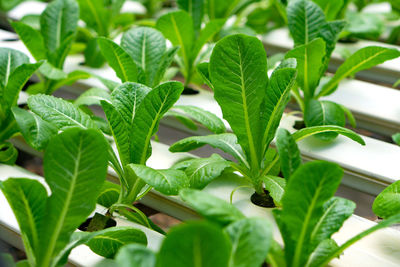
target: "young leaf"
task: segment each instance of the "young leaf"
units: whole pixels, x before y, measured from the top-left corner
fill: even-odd
[[[393,49],[375,46],[370,46],[361,49],[356,52],[349,57],[337,70],[331,80],[326,84],[324,86],[321,91],[318,95],[318,97],[328,95],[333,93],[340,81],[349,76],[351,76],[360,71],[371,68],[384,62],[398,57],[400,56],[400,51]]]
[[[177,195],[181,189],[189,186],[188,179],[186,175],[183,171],[170,169],[164,170],[156,170],[146,166],[137,164],[130,164],[126,166],[131,169],[138,177],[157,190],[164,194],[169,195]]]
[[[157,132],[160,119],[173,105],[178,99],[183,90],[182,84],[178,82],[168,82],[162,84],[150,91],[142,101],[136,111],[132,126],[130,130],[130,140],[131,162],[134,163],[145,164],[149,156],[149,150],[151,137]]]
[[[327,20],[334,20],[339,12],[343,6],[343,0],[337,0],[333,2],[334,1],[326,0],[312,0],[317,3],[323,11],[326,16]]]
[[[356,205],[353,201],[338,197],[333,197],[323,204],[323,209],[324,213],[319,219],[316,225],[311,234],[310,238],[313,245],[317,245],[323,241],[323,240],[331,238],[332,235],[340,229],[344,222],[346,220],[352,215],[355,209]]]
[[[345,136],[357,142],[362,145],[366,145],[363,139],[357,134],[355,132],[343,127],[331,125],[326,125],[324,126],[315,126],[309,127],[299,130],[292,134],[293,138],[297,141],[298,141],[312,135],[319,134],[317,133],[335,132]]]
[[[157,267],[168,267],[173,266],[177,267],[200,266],[205,267],[228,266],[231,246],[228,237],[224,234],[220,228],[212,224],[204,222],[191,222],[191,223],[179,225],[171,229],[167,235],[162,245],[157,257]]]
[[[281,231],[285,243],[286,257],[288,265],[293,267],[304,266],[311,252],[315,249],[316,245],[310,243],[312,233],[318,222],[324,213],[323,206],[335,193],[340,183],[343,173],[342,169],[336,164],[320,161],[316,161],[301,165],[291,177],[286,187],[286,191],[282,199],[283,208],[279,220],[284,227]],[[304,188],[300,192],[298,188]]]
[[[158,85],[161,81],[165,80],[166,73],[168,68],[171,64],[175,56],[179,49],[179,47],[175,46],[177,47],[172,47],[167,50],[164,54],[161,60],[160,59],[160,64],[152,84],[151,86],[152,88]]]
[[[190,165],[186,168],[185,172],[189,180],[190,188],[203,189],[207,185],[214,179],[220,176],[225,169],[232,164],[228,161],[227,161],[217,154],[213,154],[210,158],[201,158],[192,160]]]
[[[72,128],[54,137],[50,142],[45,152],[44,161],[44,167],[45,179],[50,188],[52,193],[47,203],[46,212],[42,213],[44,224],[41,225],[38,256],[37,266],[49,266],[53,256],[58,254],[69,241],[70,236],[75,229],[81,224],[94,209],[98,195],[105,180],[107,170],[108,154],[107,149],[108,145],[103,135],[96,130],[92,129],[85,130],[78,128]]]
[[[380,217],[385,219],[389,217],[400,213],[400,195],[399,191],[400,187],[400,181],[397,181],[392,184],[386,188],[378,195],[374,201],[372,208],[375,214]]]
[[[21,22],[15,21],[17,22],[11,22],[11,25],[19,37],[31,54],[37,61],[41,60],[46,59],[46,50],[45,50],[43,38],[40,32],[28,25]]]
[[[103,110],[105,114],[114,139],[114,141],[118,150],[118,154],[123,167],[130,162],[130,151],[129,138],[128,125],[126,125],[122,116],[111,103],[102,100],[101,103]]]
[[[74,105],[78,107],[82,105],[88,105],[86,106],[95,105],[101,105],[100,101],[103,100],[107,101],[111,101],[111,98],[108,92],[102,88],[90,88],[90,89],[84,92],[74,101]]]
[[[140,105],[146,96],[151,90],[151,88],[138,83],[127,82],[119,86],[114,89],[111,95],[111,100],[116,109],[121,115],[125,122],[128,127],[132,126],[137,109]]]
[[[12,110],[13,114],[21,132],[28,144],[37,150],[43,150],[47,145],[50,139],[57,134],[58,130],[54,125],[43,120],[37,115],[26,110],[17,107],[13,107]]]
[[[11,143],[7,142],[2,142],[4,143],[0,143],[0,163],[9,165],[13,165],[15,162],[18,156],[18,151]]]
[[[76,1],[72,0],[56,0],[47,5],[47,6],[40,18],[40,28],[44,43],[44,45],[49,53],[48,56],[55,55],[55,60],[50,62],[56,67],[61,67],[60,63],[64,61],[65,56],[62,55],[66,49],[72,42],[72,38],[76,31],[79,18],[79,7]]]
[[[332,239],[326,239],[319,243],[318,245],[311,254],[306,265],[308,267],[318,267],[323,266],[323,262],[329,255],[335,251],[338,247],[337,243]]]
[[[43,215],[45,211],[47,199],[47,192],[43,185],[39,182],[34,180],[23,178],[10,178],[4,182],[0,183],[0,189],[2,190],[10,205],[18,222],[21,232],[23,233],[22,238],[27,255],[31,266],[35,266],[35,262],[31,261],[35,258],[35,254],[39,249],[39,241],[42,237],[40,235],[40,228],[43,222]]]
[[[280,160],[280,164],[283,175],[289,181],[290,176],[295,172],[302,162],[300,155],[300,152],[297,145],[295,140],[289,132],[285,129],[279,128],[277,132],[276,143],[277,150],[279,154]]]
[[[203,12],[204,0],[177,0],[177,4],[179,8],[180,9],[185,10],[192,18],[193,22],[193,26],[196,34],[200,29],[203,17]]]
[[[135,62],[138,67],[144,72],[144,80],[143,84],[150,86],[154,85],[154,80],[158,71],[160,63],[160,58],[163,57],[166,50],[166,41],[162,34],[158,31],[154,29],[146,27],[138,27],[130,30],[124,33],[121,42],[121,46],[132,58]]]
[[[305,99],[310,99],[313,95],[321,77],[321,69],[323,66],[323,59],[325,55],[325,42],[320,38],[318,38],[312,41],[311,41],[304,45],[301,45],[293,49],[287,53],[285,58],[295,58],[297,62],[297,68],[298,72],[297,77],[297,81],[299,85],[304,91]]]
[[[127,244],[136,243],[140,244],[147,245],[147,239],[145,234],[141,230],[129,227],[113,227],[101,231],[94,236],[87,244],[91,250],[97,254],[107,258],[114,258],[115,255],[121,247]]]
[[[234,222],[245,218],[245,216],[234,206],[221,199],[218,198],[206,192],[192,189],[182,189],[179,194],[182,200],[188,203],[188,205],[194,209],[198,213],[209,221],[214,222],[222,226],[226,226]]]
[[[100,49],[103,55],[111,67],[115,72],[118,78],[120,78],[122,82],[126,82],[130,81],[133,82],[137,81],[138,75],[138,71],[136,65],[129,54],[123,49],[118,45],[112,41],[108,39],[103,37],[99,37],[98,42]]]
[[[8,84],[10,77],[10,76],[17,68],[23,64],[29,63],[29,58],[23,53],[13,49],[7,48],[0,48],[0,84],[4,87]]]
[[[284,194],[284,192],[286,185],[286,180],[283,178],[275,176],[269,175],[268,175],[261,178],[264,183],[265,187],[265,189],[269,192],[275,203],[276,203],[281,206],[281,200]]]
[[[235,158],[240,162],[245,163],[243,164],[248,165],[246,158],[242,150],[241,146],[237,143],[237,139],[235,135],[231,133],[227,133],[223,134],[203,136],[194,136],[183,139],[177,142],[170,146],[169,150],[172,152],[185,152],[190,151],[203,146],[207,144],[215,148],[217,148],[231,155]]]
[[[108,181],[106,181],[103,185],[101,192],[98,197],[97,199],[97,203],[102,206],[108,208],[109,208],[115,203],[118,201],[119,195],[121,191],[121,186]]]
[[[261,103],[265,95],[265,89],[268,83],[267,70],[267,64],[265,50],[261,42],[257,38],[238,34],[228,36],[219,41],[214,48],[210,61],[210,75],[211,81],[214,87],[214,96],[222,110],[224,119],[228,121],[239,142],[249,159],[252,166],[257,166],[261,160],[262,142],[262,137],[260,123]]]
[[[290,1],[287,10],[288,26],[296,46],[301,45],[306,45],[317,37],[321,27],[325,22],[325,16],[323,12],[319,6],[311,1],[307,0],[297,0],[295,1]]]
[[[90,73],[80,70],[76,70],[69,73],[68,73],[66,77],[57,81],[52,87],[52,89],[51,93],[60,88],[63,86],[68,86],[73,84],[77,81],[79,80],[88,79],[92,76]]]
[[[129,244],[122,247],[118,252],[114,260],[119,264],[116,266],[123,267],[133,267],[131,266],[140,267],[155,267],[156,257],[155,253],[151,250],[142,245],[138,244]]]
[[[67,74],[62,70],[61,69],[54,66],[50,63],[46,61],[42,65],[39,70],[41,74],[45,77],[49,79],[55,80],[59,80],[67,78]]]
[[[296,79],[296,70],[289,68],[281,68],[281,69],[274,71],[272,75],[269,83],[267,88],[266,97],[262,105],[261,115],[262,119],[264,135],[263,136],[262,143],[264,147],[264,152],[268,149],[270,142],[274,139],[276,131],[279,125],[284,110],[288,102],[289,102],[291,89]]]
[[[95,123],[91,120],[90,116],[74,106],[73,104],[65,100],[51,96],[38,94],[40,95],[33,95],[28,98],[28,105],[31,110],[45,121],[50,123],[54,125],[62,131],[68,128],[74,127],[87,128],[96,128]]]
[[[201,31],[199,36],[194,45],[191,56],[194,61],[203,47],[217,32],[219,32],[225,23],[225,19],[215,19],[217,20],[213,20],[209,21]]]
[[[395,214],[397,215],[392,216],[387,219],[368,229],[360,233],[347,241],[342,245],[336,249],[332,251],[329,255],[325,257],[324,261],[321,261],[320,266],[324,266],[326,265],[333,259],[340,256],[343,251],[350,246],[361,239],[370,234],[374,232],[383,228],[388,227],[395,224],[400,222],[400,214]]]
[[[191,57],[192,53],[194,36],[193,27],[193,23],[192,19],[188,13],[182,10],[177,11],[173,11],[165,14],[158,19],[156,24],[156,28],[168,39],[169,39],[174,46],[178,46],[181,48],[178,52],[182,57],[185,65],[189,67],[192,63],[192,59]]]
[[[203,79],[204,83],[211,89],[214,90],[214,88],[211,82],[209,72],[209,64],[208,62],[204,62],[197,65],[197,70],[199,74],[200,74]]]
[[[311,99],[306,105],[304,116],[304,120],[307,127],[315,126],[328,125],[334,125],[344,127],[346,122],[345,117],[344,111],[341,106],[333,102],[329,101],[322,101]],[[321,135],[317,135],[317,137],[323,140],[327,141],[332,140],[337,137],[338,133],[333,132],[329,133],[325,133]]]
[[[218,134],[226,132],[226,128],[222,120],[213,113],[210,112],[195,106],[177,105],[173,106],[173,110],[177,110],[183,112],[189,116],[190,117],[199,122],[212,132]]]
[[[245,218],[228,225],[225,229],[231,240],[233,251],[232,249],[230,262],[231,266],[254,267],[258,267],[262,265],[268,253],[272,240],[272,233],[270,224],[267,220],[259,218]]]
[[[106,9],[105,5],[102,1],[94,0],[77,0],[80,10],[80,16],[82,20],[86,23],[87,27],[95,29],[99,36],[108,36],[108,31],[110,20],[110,12]]]
[[[41,66],[43,62],[32,64],[23,64],[19,66],[13,71],[9,77],[7,85],[4,89],[3,94],[4,100],[9,108],[16,105],[20,93],[25,85],[34,73]]]
[[[340,34],[344,28],[346,24],[346,22],[342,20],[338,20],[340,21],[331,21],[324,24],[321,28],[319,32],[319,37],[320,37],[325,41],[326,47],[326,51],[324,59],[324,66],[321,71],[321,75],[324,74],[328,67],[331,56],[332,53],[340,36]]]

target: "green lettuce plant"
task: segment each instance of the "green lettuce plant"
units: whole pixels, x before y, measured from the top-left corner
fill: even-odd
[[[217,156],[206,159],[212,163],[205,165],[213,171],[204,171],[202,181],[210,181],[229,166],[234,170],[238,171],[259,196],[266,197],[270,194],[278,205],[282,195],[285,179],[278,177],[279,171],[279,157],[270,145],[276,134],[284,109],[290,98],[290,92],[296,79],[296,71],[293,67],[293,62],[283,62],[268,78],[266,54],[262,44],[257,38],[238,34],[226,37],[219,41],[213,50],[209,64],[203,64],[200,70],[208,83],[214,91],[214,97],[221,108],[224,118],[230,125],[233,133],[225,133],[214,135],[189,137],[179,141],[170,147],[170,151],[175,152],[189,151],[198,148],[207,144],[231,155],[236,161],[227,161]],[[306,128],[293,133],[293,139],[297,141],[314,134],[325,132],[336,132],[344,135],[364,145],[363,140],[356,134],[350,130],[341,127],[324,125]],[[192,170],[196,170],[195,164],[199,164],[199,160],[195,159],[179,164],[176,168],[185,169],[189,177]]]
[[[338,68],[333,76],[324,77],[326,71],[333,51],[340,35],[346,24],[344,21],[327,21],[323,11],[316,3],[308,0],[296,0],[290,2],[287,8],[288,27],[293,38],[295,47],[286,54],[286,59],[295,58],[297,61],[297,84],[292,88],[292,93],[304,115],[305,126],[332,125],[345,126],[346,120],[346,114],[351,124],[355,127],[355,121],[350,111],[345,107],[334,102],[320,99],[335,92],[340,82],[347,77],[355,75],[359,71],[365,70],[389,60],[400,56],[400,51],[383,47],[371,46],[363,48],[353,54]],[[334,132],[329,134],[319,135],[319,137],[325,140],[330,140],[338,136]]]
[[[65,85],[70,85],[80,79],[86,79],[90,77],[88,73],[78,70],[73,71],[67,74],[63,70],[65,60],[70,51],[72,45],[76,36],[77,26],[79,18],[79,6],[75,0],[55,0],[48,4],[46,8],[40,16],[40,30],[37,30],[23,22],[11,22],[12,26],[35,60],[39,61],[46,60],[37,73],[39,82],[30,86],[27,91],[32,94],[37,93],[51,94],[59,88]]]
[[[178,47],[174,47],[167,49],[166,44],[166,40],[160,32],[154,29],[147,27],[136,27],[124,33],[121,40],[121,46],[108,39],[103,37],[97,39],[100,50],[110,66],[115,72],[118,78],[123,82],[137,82],[152,87],[158,86],[163,79],[178,49]]]
[[[147,244],[146,236],[139,230],[127,227],[106,229],[98,232],[74,232],[94,210],[96,201],[106,177],[108,156],[107,151],[108,144],[103,136],[99,131],[92,129],[85,130],[76,128],[67,130],[51,139],[45,151],[44,162],[45,182],[50,189],[51,195],[49,196],[47,189],[40,180],[24,178],[10,178],[0,184],[0,188],[7,199],[17,219],[25,249],[27,260],[17,263],[32,267],[39,266],[62,266],[66,264],[68,256],[72,249],[81,244],[87,244],[94,252],[107,257],[113,257],[119,248],[125,244],[134,243]]]
[[[202,14],[197,5],[193,5],[190,13],[183,10],[169,12],[161,16],[157,21],[156,28],[175,46],[179,46],[180,48],[177,54],[176,61],[185,80],[184,84],[187,93],[194,92],[188,87],[193,81],[196,72],[196,66],[204,60],[207,55],[209,50],[203,51],[206,43],[221,29],[225,22],[225,19],[212,19],[201,29]]]
[[[29,58],[23,53],[13,49],[5,48],[0,48],[0,127],[0,162],[2,163],[13,164],[17,158],[18,152],[11,143],[6,141],[19,132],[17,124],[11,111],[13,107],[17,106],[17,101],[21,91],[35,71],[41,66],[43,62],[32,64],[29,63]]]
[[[322,161],[315,161],[299,166],[290,177],[287,183],[285,192],[282,198],[282,209],[274,209],[272,212],[283,239],[283,245],[272,240],[268,252],[255,250],[254,258],[245,254],[241,255],[246,259],[240,266],[260,266],[264,261],[273,267],[290,266],[296,267],[300,266],[315,267],[327,266],[330,261],[340,256],[343,251],[361,239],[378,230],[392,225],[400,221],[399,213],[350,238],[341,245],[337,244],[332,235],[340,230],[343,224],[352,214],[356,206],[354,202],[346,199],[334,196],[340,183],[344,171],[336,164]],[[191,207],[207,220],[222,227],[242,221],[244,216],[238,209],[224,201],[204,192],[190,189],[183,189],[180,194],[181,198]],[[254,227],[245,234],[249,234],[259,229]],[[220,265],[224,266],[235,266],[233,265]]]
[[[97,93],[97,101],[102,107],[107,118],[109,130],[115,145],[118,157],[115,153],[111,144],[107,147],[109,164],[115,171],[120,181],[119,192],[113,200],[108,202],[110,214],[117,210],[128,219],[158,230],[146,217],[143,213],[131,205],[142,197],[153,187],[157,190],[167,195],[177,195],[181,187],[187,187],[189,183],[185,173],[178,170],[156,170],[146,166],[146,162],[152,153],[151,140],[156,133],[161,119],[178,99],[184,87],[178,82],[170,82],[164,83],[152,89],[141,84],[128,82],[117,87],[110,95],[104,94],[100,101]],[[45,95],[35,95],[28,98],[29,111],[17,108],[13,109],[14,115],[26,141],[36,149],[43,149],[51,137],[69,128],[99,129],[100,125],[79,107],[65,100]],[[212,114],[196,110],[199,121],[205,121],[210,129],[218,129],[224,131],[224,124]],[[116,188],[104,188],[114,196]],[[86,100],[82,99],[76,100],[88,103],[90,97],[86,94]],[[190,107],[183,106],[184,111],[190,111]],[[217,127],[223,127],[222,130]]]

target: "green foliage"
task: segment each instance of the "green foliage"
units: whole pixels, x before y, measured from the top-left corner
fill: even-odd
[[[30,266],[56,266],[64,263],[56,261],[70,240],[71,235],[94,209],[98,193],[106,177],[107,163],[107,144],[103,136],[95,130],[70,129],[52,139],[46,149],[44,163],[45,179],[52,193],[49,197],[44,186],[35,180],[20,178],[10,178],[1,184],[1,188],[10,204],[18,221],[22,234],[24,244]]]
[[[260,196],[265,196],[265,188],[279,206],[283,194],[286,181],[276,176],[279,172],[279,159],[286,179],[297,168],[300,163],[299,153],[295,144],[295,140],[314,134],[325,132],[337,132],[362,143],[362,139],[355,133],[342,127],[320,126],[324,128],[303,129],[292,136],[288,133],[281,134],[278,147],[279,156],[270,149],[270,143],[274,139],[285,107],[289,100],[291,90],[296,80],[296,66],[291,59],[286,60],[268,77],[266,55],[262,44],[257,38],[238,34],[226,37],[219,41],[214,48],[208,66],[209,81],[212,85],[215,98],[221,108],[224,118],[231,126],[233,133],[226,133],[214,135],[189,137],[177,142],[170,147],[170,151],[175,152],[192,150],[207,144],[228,153],[236,159],[238,163],[230,162],[232,168],[240,173],[243,177],[256,191]],[[206,176],[210,173],[206,167],[213,160],[215,164],[213,171],[219,171],[216,167],[224,168],[221,158],[214,158],[204,159]],[[190,159],[185,166],[187,174],[191,169],[190,165],[202,161]],[[293,151],[289,158],[288,153]],[[206,182],[200,188],[204,187]]]
[[[245,218],[245,216],[234,206],[218,198],[203,191],[196,190],[192,189],[182,189],[179,194],[181,198],[185,202],[198,213],[209,221],[217,224],[222,226],[226,226],[234,222]]]
[[[201,15],[202,11],[198,8],[194,8],[194,4],[192,8],[190,8],[189,13],[183,10],[169,12],[160,17],[157,21],[156,28],[175,46],[179,46],[177,62],[180,66],[180,70],[185,79],[185,86],[187,86],[191,83],[196,70],[196,66],[200,63],[201,58],[200,53],[203,47],[216,33],[220,31],[226,20],[219,19],[217,20],[210,20],[201,30],[200,27]],[[189,4],[184,1],[180,1],[178,4],[183,8],[189,8]],[[198,2],[202,1],[197,1],[194,3],[203,6]],[[194,15],[194,11],[196,15],[192,17],[190,15]]]
[[[12,109],[16,107],[18,98],[21,91],[29,79],[37,69],[41,66],[42,62],[34,64],[29,64],[29,58],[23,53],[13,49],[5,48],[0,48],[0,148],[1,146],[0,155],[0,163],[14,164],[18,154],[17,150],[9,143],[5,142],[19,131],[18,127],[13,116]]]
[[[27,92],[34,93],[41,93],[50,94],[62,86],[67,84],[71,84],[80,79],[87,79],[90,75],[81,71],[79,73],[69,74],[63,73],[63,68],[65,60],[70,50],[76,34],[79,17],[79,6],[75,0],[56,0],[47,5],[40,17],[40,29],[36,30],[31,26],[22,22],[12,22],[11,24],[15,31],[32,55],[37,61],[44,60],[48,61],[42,65],[38,74],[41,78],[41,82],[30,87]]]
[[[125,0],[102,1],[92,0],[77,0],[80,8],[80,18],[85,22],[86,26],[85,28],[80,28],[79,30],[82,37],[77,40],[79,44],[84,46],[85,64],[91,67],[97,68],[102,66],[104,64],[105,60],[100,51],[95,38],[100,37],[115,38],[120,33],[130,27],[134,20],[134,14],[121,14],[121,9],[125,1]]]
[[[138,82],[150,87],[154,87],[160,84],[178,49],[176,46],[169,49],[166,48],[166,41],[160,32],[154,29],[146,27],[137,27],[125,32],[122,37],[120,46],[105,37],[98,38],[98,42],[100,50],[106,60],[113,69],[122,82]]]
[[[97,254],[107,258],[114,258],[115,255],[121,247],[127,244],[133,243],[138,244],[147,245],[147,238],[145,234],[140,230],[130,227],[111,227],[111,228],[96,233],[96,235],[91,238],[87,244],[91,249],[93,251]]]
[[[392,184],[386,188],[378,195],[374,201],[372,208],[375,214],[380,217],[386,219],[392,216],[400,213],[400,202],[399,185],[400,185],[399,181],[397,181]]]
[[[345,126],[345,114],[348,117],[351,124],[355,125],[354,118],[349,110],[335,103],[327,101],[318,101],[319,98],[333,93],[344,78],[355,75],[358,72],[373,67],[386,61],[400,56],[399,51],[381,47],[366,47],[353,54],[339,67],[334,76],[325,83],[319,84],[327,69],[332,53],[339,38],[346,26],[346,22],[339,20],[329,21],[337,18],[347,5],[347,1],[336,1],[333,5],[333,1],[317,0],[313,1],[305,0],[296,0],[289,3],[287,9],[288,26],[296,46],[286,54],[285,58],[295,58],[297,61],[297,84],[292,91],[304,115],[304,119],[307,127],[331,124],[339,126]],[[333,133],[316,135],[321,139],[328,141],[336,138],[337,134]],[[302,97],[298,89],[298,87],[304,92]]]

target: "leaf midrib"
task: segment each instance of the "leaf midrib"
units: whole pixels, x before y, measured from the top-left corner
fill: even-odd
[[[269,132],[272,126],[272,122],[273,122],[278,109],[280,106],[284,98],[286,98],[287,90],[290,89],[293,83],[292,84],[292,80],[288,85],[283,91],[283,92],[279,98],[276,105],[275,105],[273,110],[271,114],[265,131],[263,141],[264,147],[263,151],[266,151],[268,143],[267,145],[266,143],[267,139],[269,135]]]
[[[189,67],[189,60],[188,56],[186,52],[186,48],[187,49],[184,44],[179,30],[177,27],[175,19],[173,15],[170,16],[171,20],[172,24],[173,24],[174,30],[178,39],[178,41],[181,47],[181,49],[180,49],[182,52],[186,66]]]
[[[72,175],[72,177],[68,192],[64,202],[65,204],[62,209],[57,223],[54,231],[51,236],[51,238],[48,248],[47,246],[47,251],[44,263],[45,263],[48,265],[49,262],[50,264],[51,256],[53,255],[56,243],[64,224],[65,220],[70,204],[76,183],[79,173],[79,169],[81,157],[82,142],[83,142],[82,138],[80,138],[79,143],[75,162],[74,171]]]
[[[151,138],[153,134],[152,135],[153,129],[154,129],[163,108],[169,96],[170,92],[168,92],[165,96],[163,102],[162,102],[158,111],[154,117],[151,125],[145,139],[144,148],[142,152],[141,158],[140,161],[141,164],[145,164],[147,153],[148,148],[150,141]]]
[[[355,70],[362,65],[372,60],[378,56],[386,52],[388,50],[383,50],[368,58],[369,59],[364,60],[359,63],[355,65],[347,71],[340,75],[336,76],[336,75],[331,79],[323,90],[321,90],[321,94],[323,92],[330,92],[331,89],[336,86],[336,84],[343,79],[348,76]]]
[[[310,239],[312,242],[314,238],[325,219],[329,213],[334,207],[338,201],[338,199],[337,199],[330,205],[327,210],[325,210],[323,215],[318,222],[314,229],[312,233],[311,234]]]
[[[309,222],[311,218],[312,212],[313,212],[318,198],[321,190],[321,185],[324,179],[325,178],[321,178],[317,186],[317,189],[308,208],[306,216],[302,225],[302,228],[297,243],[296,241],[296,246],[295,255],[293,261],[293,266],[300,266],[299,264],[300,258],[303,248],[303,244],[307,230],[308,225],[309,227]]]
[[[87,127],[71,117],[61,112],[55,108],[51,106],[47,105],[44,105],[48,108],[54,111],[63,117],[70,120],[71,121],[75,123],[79,126],[84,129],[87,129]],[[61,128],[65,127],[63,126],[59,127]]]
[[[253,167],[257,166],[258,164],[258,159],[257,154],[255,150],[253,137],[250,129],[250,125],[248,112],[247,108],[247,98],[245,92],[245,88],[242,64],[242,55],[239,43],[237,43],[237,45],[239,56],[240,79],[241,81],[241,94],[243,105],[245,124],[246,131],[249,143],[250,155],[252,159],[252,163]]]

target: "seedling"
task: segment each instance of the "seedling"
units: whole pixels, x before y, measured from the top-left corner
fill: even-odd
[[[13,49],[4,48],[0,48],[0,129],[0,163],[13,164],[17,158],[18,152],[11,143],[6,141],[19,132],[19,130],[11,110],[13,107],[17,106],[17,102],[19,94],[29,79],[37,69],[41,66],[43,62],[32,64],[29,63],[29,58],[23,53]]]
[[[39,78],[40,82],[30,86],[27,91],[32,94],[38,93],[51,94],[59,88],[65,85],[71,85],[76,81],[82,79],[86,79],[90,77],[88,73],[78,70],[73,71],[67,74],[63,70],[65,60],[70,51],[71,47],[76,35],[77,25],[79,18],[79,7],[75,0],[56,0],[48,4],[46,8],[40,17],[40,29],[39,31],[28,25],[22,22],[11,22],[12,26],[33,57],[38,61],[47,60],[40,68],[37,74]]]
[[[40,181],[26,178],[10,178],[0,183],[0,187],[7,199],[17,219],[19,226],[27,257],[21,264],[29,266],[58,266],[65,265],[72,249],[81,244],[86,244],[94,251],[103,256],[112,257],[123,244],[135,243],[147,244],[146,236],[139,230],[127,227],[106,229],[98,232],[74,232],[79,226],[91,213],[95,209],[96,201],[106,177],[108,156],[107,151],[108,144],[102,134],[96,130],[85,130],[76,128],[67,130],[59,135],[54,137],[49,143],[44,156],[44,164],[45,180],[52,194],[48,196],[47,188]],[[107,249],[103,245],[108,245]]]
[[[347,77],[355,75],[359,71],[365,70],[389,60],[400,56],[400,51],[383,47],[371,46],[363,48],[353,54],[340,66],[332,77],[323,77],[326,71],[333,51],[341,33],[346,24],[344,21],[327,21],[324,13],[318,5],[311,1],[305,0],[298,0],[290,2],[287,8],[287,16],[289,29],[294,41],[295,47],[286,54],[286,59],[295,58],[297,61],[297,68],[298,72],[297,81],[297,85],[293,87],[292,93],[304,115],[305,126],[334,125],[345,126],[345,115],[347,115],[351,124],[355,127],[355,121],[350,111],[343,106],[330,101],[323,100],[319,100],[320,98],[334,93],[341,81]],[[319,135],[320,139],[331,140],[337,136],[334,132],[329,134]]]
[[[277,176],[279,172],[279,157],[270,145],[274,138],[285,107],[290,97],[290,91],[296,79],[296,71],[293,67],[293,62],[283,62],[268,79],[266,54],[262,44],[257,38],[238,34],[225,37],[216,44],[211,56],[210,63],[200,70],[214,91],[214,97],[221,108],[224,118],[230,125],[233,133],[225,133],[214,135],[189,137],[177,142],[170,147],[171,152],[189,151],[208,144],[233,156],[235,162],[227,161],[217,156],[202,160],[207,160],[211,163],[204,166],[214,171],[204,171],[201,179],[202,183],[198,188],[204,187],[206,183],[217,177],[223,170],[229,166],[240,173],[250,186],[254,188],[258,195],[266,198],[270,194],[278,205],[282,196],[285,180]],[[294,133],[293,138],[297,141],[314,134],[325,132],[337,132],[363,144],[365,143],[359,136],[350,130],[336,126],[316,126],[303,129]],[[185,169],[189,177],[192,170],[197,170],[194,166],[199,160],[190,160],[175,167]],[[269,192],[264,191],[265,187]]]

